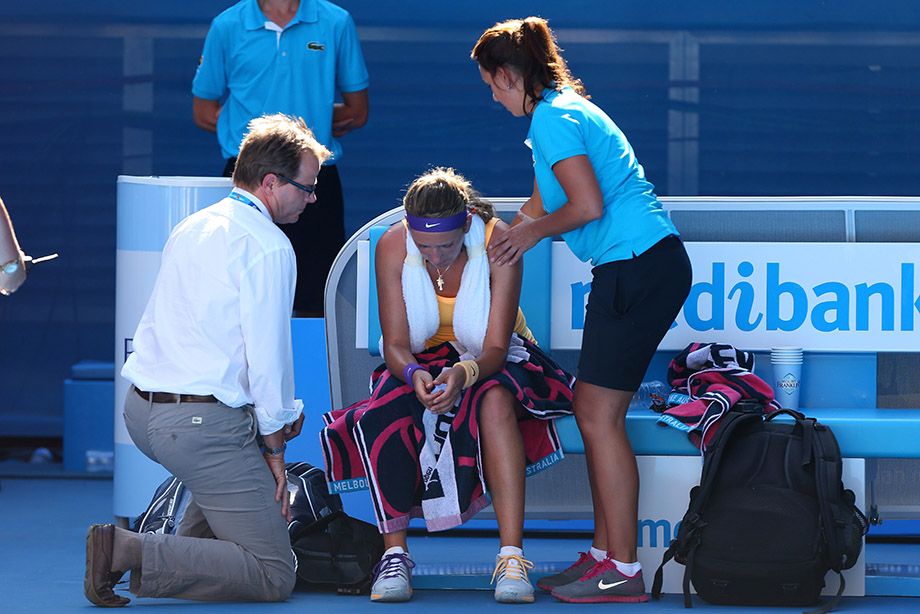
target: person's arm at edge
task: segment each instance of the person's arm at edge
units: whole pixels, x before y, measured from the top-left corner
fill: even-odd
[[[10,265],[15,261],[18,265],[10,275],[0,270],[0,290],[5,294],[10,294],[16,291],[24,282],[26,278],[25,256],[20,248],[9,215],[1,198],[0,201],[0,266]]]
[[[557,162],[552,169],[563,188],[568,199],[564,205],[555,211],[535,219],[526,215],[519,215],[513,228],[495,240],[489,250],[491,261],[500,264],[512,264],[518,261],[525,251],[545,237],[552,237],[585,225],[603,216],[603,199],[598,182],[587,155],[576,155]],[[536,184],[534,194],[528,201],[533,211],[537,200],[542,211],[542,202]]]

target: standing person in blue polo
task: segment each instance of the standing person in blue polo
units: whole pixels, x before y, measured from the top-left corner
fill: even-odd
[[[205,41],[203,55],[192,85],[194,122],[202,129],[217,133],[222,154],[227,160],[223,176],[231,176],[248,121],[265,113],[279,113],[302,117],[321,144],[331,151],[334,156],[321,168],[316,199],[320,206],[309,208],[297,223],[281,226],[295,249],[298,273],[293,312],[302,316],[323,316],[323,290],[329,269],[344,240],[344,206],[341,183],[335,164],[342,158],[342,147],[337,139],[365,124],[368,116],[368,76],[353,20],[347,11],[326,0],[242,0],[214,18]],[[334,102],[337,90],[343,102]]]
[[[564,572],[541,580],[537,585],[566,602],[636,602],[648,600],[637,555],[638,469],[625,428],[626,411],[655,351],[688,296],[691,280],[690,264],[679,235],[660,204],[625,136],[604,111],[586,99],[582,84],[571,75],[545,20],[535,17],[499,23],[485,31],[471,52],[493,97],[515,116],[532,118],[526,144],[531,148],[535,175],[533,196],[525,202],[513,226],[488,247],[492,261],[511,265],[542,238],[561,235],[576,256],[593,264],[593,279],[587,307],[573,407],[585,446],[594,509],[595,529],[592,547]]]

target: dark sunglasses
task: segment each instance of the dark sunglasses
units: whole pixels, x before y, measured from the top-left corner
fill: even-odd
[[[280,173],[275,173],[275,175],[284,181],[303,191],[308,195],[312,195],[315,193],[316,187],[315,185],[311,186],[307,186],[296,181]]]

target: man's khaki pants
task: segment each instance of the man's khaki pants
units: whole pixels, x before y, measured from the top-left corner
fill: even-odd
[[[278,601],[289,597],[295,583],[295,565],[285,521],[274,498],[276,483],[255,442],[256,428],[253,416],[247,408],[231,408],[220,403],[156,403],[144,399],[131,387],[125,401],[125,421],[128,432],[139,449],[180,479],[192,493],[192,501],[177,535],[143,534],[142,570],[132,572],[131,590],[139,597],[173,597],[201,600]]]

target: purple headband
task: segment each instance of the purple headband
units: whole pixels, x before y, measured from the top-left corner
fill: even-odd
[[[465,224],[467,218],[468,212],[465,210],[454,215],[446,217],[428,217],[416,216],[406,213],[406,218],[410,228],[417,231],[428,232],[444,232],[462,228]]]

